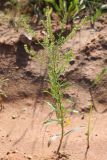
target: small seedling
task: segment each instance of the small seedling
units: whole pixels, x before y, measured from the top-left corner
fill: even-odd
[[[50,94],[53,100],[53,103],[47,102],[50,107],[52,111],[52,113],[55,113],[56,119],[49,118],[48,120],[43,123],[46,125],[48,125],[52,123],[58,123],[56,124],[60,126],[61,133],[52,136],[48,143],[48,148],[51,144],[53,140],[54,141],[56,138],[60,138],[60,141],[56,152],[58,156],[59,155],[63,140],[65,136],[75,130],[65,131],[66,126],[70,125],[71,123],[69,116],[69,114],[71,111],[72,110],[67,110],[63,103],[63,87],[64,89],[68,85],[66,81],[60,79],[60,76],[64,73],[66,64],[72,59],[73,55],[72,50],[71,50],[66,53],[62,54],[61,52],[61,48],[64,43],[69,38],[63,38],[65,37],[61,36],[56,40],[53,33],[51,19],[51,10],[47,9],[46,12],[46,18],[45,25],[46,33],[47,33],[45,38],[44,39],[43,47],[47,50],[48,58],[48,81],[50,89],[49,91],[45,91]],[[69,36],[73,35],[75,32],[73,31]]]
[[[93,83],[93,85],[95,85],[99,84],[107,72],[107,67],[103,68],[101,72],[97,75]]]

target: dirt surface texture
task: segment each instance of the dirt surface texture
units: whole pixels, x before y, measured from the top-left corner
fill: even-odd
[[[75,55],[66,68],[62,77],[68,81],[71,85],[64,91],[64,102],[67,106],[67,98],[72,98],[74,104],[69,104],[69,107],[75,107],[79,112],[79,114],[71,114],[70,118],[71,122],[70,126],[68,126],[67,130],[72,129],[72,133],[65,138],[62,149],[63,156],[56,158],[54,151],[56,150],[59,139],[57,139],[48,147],[49,139],[54,135],[60,132],[59,127],[54,124],[50,125],[47,127],[42,124],[46,121],[47,117],[50,112],[50,109],[46,102],[49,97],[42,92],[47,88],[47,84],[45,80],[47,76],[47,62],[44,50],[40,47],[35,45],[26,35],[16,31],[11,27],[4,23],[0,22],[0,81],[4,83],[0,83],[0,92],[5,93],[6,96],[1,96],[0,99],[0,160],[53,160],[57,159],[66,160],[84,160],[85,151],[87,146],[87,138],[86,134],[89,115],[89,107],[92,102],[94,106],[91,121],[90,148],[87,156],[87,160],[107,160],[107,74],[105,74],[100,82],[92,89],[92,83],[96,77],[107,65],[107,15],[103,15],[95,25],[95,29],[90,28],[88,25],[84,26],[77,32],[75,37],[64,44],[62,52],[72,49]],[[27,44],[35,49],[35,56],[33,59],[26,51],[23,45]]]

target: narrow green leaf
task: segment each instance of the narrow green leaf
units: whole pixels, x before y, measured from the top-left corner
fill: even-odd
[[[51,104],[50,102],[46,102],[53,111],[56,111],[57,110],[55,105]]]

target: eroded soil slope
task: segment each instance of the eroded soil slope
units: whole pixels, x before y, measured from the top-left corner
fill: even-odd
[[[49,97],[42,93],[47,86],[45,79],[47,75],[47,68],[45,52],[40,48],[29,41],[26,37],[22,38],[22,32],[17,32],[12,28],[5,24],[0,24],[0,79],[5,80],[5,82],[0,89],[5,93],[7,97],[2,97],[2,103],[0,115],[0,157],[2,160],[3,156],[5,160],[23,160],[27,159],[42,160],[55,159],[54,156],[52,158],[52,151],[56,150],[57,142],[56,140],[49,149],[47,145],[49,137],[58,132],[59,132],[58,128],[54,125],[48,127],[48,129],[45,129],[42,124],[46,119],[49,112],[49,108],[44,101]],[[95,29],[92,29],[88,26],[83,27],[76,35],[72,40],[70,40],[63,46],[62,51],[66,50],[73,49],[75,56],[67,67],[64,74],[62,77],[71,83],[71,86],[66,89],[64,98],[65,104],[67,96],[73,98],[73,107],[77,108],[81,113],[78,115],[73,115],[70,117],[72,122],[69,128],[73,128],[81,126],[81,129],[77,132],[73,132],[68,138],[67,145],[66,142],[63,146],[63,151],[69,154],[68,156],[61,159],[79,160],[83,160],[86,147],[86,135],[85,135],[87,127],[88,115],[84,112],[88,112],[89,107],[92,100],[95,106],[95,110],[92,116],[92,126],[91,145],[88,156],[88,160],[107,160],[107,150],[106,152],[107,144],[107,112],[107,75],[105,75],[100,83],[90,91],[90,87],[92,86],[92,82],[107,64],[107,17],[105,14],[96,24]],[[26,52],[24,48],[24,44],[28,44],[33,46],[36,51],[36,57],[32,59]],[[72,104],[69,106],[72,107]]]

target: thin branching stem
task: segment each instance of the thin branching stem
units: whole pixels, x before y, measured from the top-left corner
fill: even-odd
[[[87,145],[85,155],[85,160],[87,160],[87,157],[90,146],[90,136],[91,122],[92,111],[93,109],[93,105],[91,103],[90,108],[89,115],[88,126],[86,136],[87,134]]]

